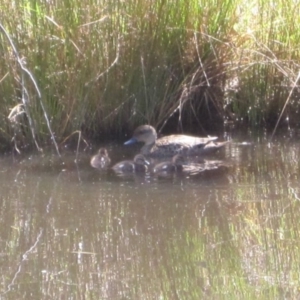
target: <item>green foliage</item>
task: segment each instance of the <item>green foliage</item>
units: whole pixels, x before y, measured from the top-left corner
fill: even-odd
[[[293,1],[274,3],[270,1],[222,1],[218,0],[202,1],[153,1],[88,1],[68,0],[64,2],[24,0],[17,4],[6,0],[2,4],[2,11],[6,11],[1,22],[36,81],[43,97],[37,97],[34,87],[27,74],[22,74],[7,39],[1,34],[0,76],[1,104],[1,138],[10,143],[13,124],[7,117],[12,109],[22,103],[28,107],[26,113],[30,113],[33,120],[38,141],[49,143],[49,132],[41,106],[43,102],[55,136],[60,141],[79,129],[88,136],[103,138],[103,133],[119,132],[125,127],[132,127],[142,123],[150,123],[158,127],[171,118],[191,125],[196,120],[202,123],[208,120],[214,120],[216,116],[248,119],[253,126],[277,117],[297,76],[299,56],[298,42],[300,33],[297,27],[299,20],[299,8]],[[23,118],[18,122],[19,132],[15,140],[22,144],[32,141],[32,124],[28,124],[28,118]],[[25,88],[29,96],[26,105],[21,99]],[[290,102],[298,109],[298,100]]]

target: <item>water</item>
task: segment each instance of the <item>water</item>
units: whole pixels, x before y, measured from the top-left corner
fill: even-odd
[[[270,146],[264,138],[250,145],[231,144],[214,159],[224,159],[227,168],[201,174],[158,179],[151,175],[122,178],[110,172],[100,172],[89,167],[89,154],[81,153],[75,165],[75,153],[66,153],[62,164],[55,155],[34,155],[17,158],[10,156],[1,158],[0,187],[0,241],[1,245],[0,262],[0,299],[253,299],[296,299],[299,295],[300,231],[299,142],[284,139],[276,141]],[[121,147],[112,145],[108,147],[114,161],[126,157],[132,157],[131,149],[126,148],[124,155],[120,155]]]

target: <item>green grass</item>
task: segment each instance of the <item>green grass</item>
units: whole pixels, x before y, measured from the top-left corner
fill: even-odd
[[[1,103],[0,112],[0,138],[3,145],[10,145],[13,136],[16,146],[52,143],[50,131],[59,142],[70,136],[75,137],[72,133],[79,130],[90,139],[104,139],[108,135],[112,136],[142,123],[150,123],[159,128],[165,124],[181,123],[186,130],[196,124],[206,127],[223,120],[244,120],[252,126],[275,124],[297,77],[299,68],[299,7],[292,1],[280,1],[275,5],[270,1],[206,1],[107,1],[96,1],[92,2],[71,0],[57,4],[53,2],[21,1],[18,5],[6,0],[2,0],[1,9],[6,12],[1,19],[2,24],[16,48],[22,61],[34,78],[41,93],[40,98],[32,81],[17,63],[8,38],[1,31],[0,80]],[[284,113],[283,119],[289,116],[291,121],[298,124],[299,96],[296,88]],[[7,118],[13,108],[23,103],[24,114],[13,122]],[[50,128],[46,123],[45,114],[50,122]],[[44,113],[41,103],[45,105]]]

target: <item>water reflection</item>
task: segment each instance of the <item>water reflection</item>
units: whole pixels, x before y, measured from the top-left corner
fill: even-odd
[[[225,151],[226,169],[218,168],[196,174],[178,175],[168,178],[157,178],[150,173],[119,177],[110,170],[102,171],[91,168],[89,164],[90,154],[80,154],[78,164],[74,164],[75,154],[68,153],[61,162],[54,156],[33,155],[16,162],[10,156],[1,160],[0,184],[1,190],[0,202],[1,280],[1,299],[53,299],[70,298],[121,299],[182,299],[225,298],[231,295],[236,298],[264,297],[269,298],[284,297],[297,298],[299,277],[298,270],[299,254],[296,250],[299,246],[299,143],[278,142],[270,146],[262,142],[247,146],[227,145]],[[112,162],[132,157],[132,152],[120,157],[118,148],[111,146]],[[221,157],[216,156],[213,161],[222,161]]]

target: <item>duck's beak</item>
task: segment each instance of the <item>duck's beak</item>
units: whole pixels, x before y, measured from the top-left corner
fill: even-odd
[[[129,145],[134,144],[138,142],[136,138],[131,138],[131,139],[125,142],[124,145]]]

